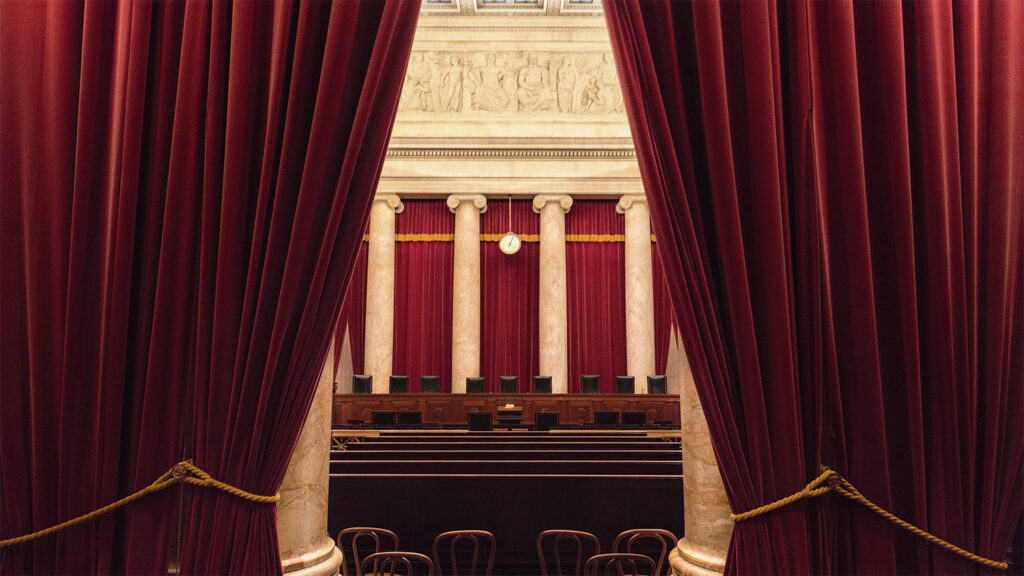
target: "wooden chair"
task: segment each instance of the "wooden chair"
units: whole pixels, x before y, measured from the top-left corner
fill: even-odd
[[[671,531],[660,529],[633,529],[622,532],[614,539],[612,553],[618,553],[622,552],[634,553],[634,543],[654,541],[651,547],[655,549],[661,548],[657,557],[655,573],[661,574],[663,565],[666,569],[664,575],[671,576],[671,566],[666,561],[668,553],[676,544],[678,540]],[[624,543],[625,549],[620,549]]]
[[[361,562],[361,573],[366,574],[372,574],[376,576],[424,576],[424,572],[414,571],[412,559],[426,566],[425,576],[434,576],[434,565],[430,558],[425,555],[414,552],[402,551],[377,552],[368,556]],[[372,571],[367,571],[368,566],[372,566]],[[404,570],[399,573],[399,569]]]
[[[361,562],[358,543],[361,538],[367,538],[373,542],[374,554],[383,552],[382,547],[388,548],[392,551],[397,550],[399,545],[399,540],[396,533],[387,529],[370,527],[350,527],[340,531],[336,538],[336,545],[343,552],[342,572],[343,576],[349,576],[348,567],[348,559],[353,558],[356,576],[364,576]],[[349,536],[350,547],[344,546],[343,540]],[[390,547],[382,542],[382,537],[390,541]]]
[[[584,572],[585,576],[621,576],[625,575],[634,576],[658,576],[654,560],[648,556],[640,554],[622,553],[609,553],[607,554],[598,554],[591,557],[586,561]],[[604,572],[600,571],[603,566]]]
[[[585,541],[590,542],[594,548],[594,555],[600,555],[600,542],[596,536],[588,532],[569,530],[556,530],[544,530],[537,536],[536,545],[542,576],[548,576],[547,563],[544,552],[544,541],[549,538],[554,540],[553,551],[557,576],[562,576],[561,543],[566,540],[574,542],[576,550],[576,556],[573,575],[582,576],[584,567],[584,558],[590,555],[584,556]]]
[[[472,559],[469,570],[470,576],[476,576],[478,565],[481,560],[481,540],[489,541],[489,553],[485,571],[482,576],[491,576],[496,552],[496,539],[491,532],[479,530],[457,530],[441,533],[435,538],[433,544],[433,562],[439,576],[444,574],[443,564],[439,552],[439,548],[444,542],[448,541],[450,565],[452,576],[459,576],[457,560],[458,556],[456,546],[462,539],[472,543]]]

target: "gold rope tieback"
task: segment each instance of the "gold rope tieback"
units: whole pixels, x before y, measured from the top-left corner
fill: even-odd
[[[190,459],[176,464],[151,484],[144,488],[111,504],[59,524],[25,535],[0,541],[0,548],[12,546],[37,539],[111,512],[147,495],[159,492],[176,484],[183,483],[201,487],[212,487],[247,501],[256,503],[269,504],[277,502],[280,498],[279,493],[269,496],[254,494],[212,478],[209,474],[193,464]]]
[[[852,501],[863,505],[873,512],[894,524],[930,542],[965,558],[986,566],[1004,570],[1008,569],[1008,563],[992,560],[967,551],[905,521],[872,502],[864,496],[846,479],[842,475],[826,466],[821,466],[822,473],[799,491],[791,495],[773,502],[745,512],[731,515],[733,522],[741,522],[781,508],[800,500],[813,498],[829,492],[837,493]]]

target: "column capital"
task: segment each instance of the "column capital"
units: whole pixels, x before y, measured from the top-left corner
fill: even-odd
[[[485,196],[481,194],[454,194],[447,197],[446,203],[451,212],[455,213],[458,207],[463,204],[471,204],[476,207],[480,214],[486,213],[487,207],[487,200]]]
[[[394,194],[377,194],[374,198],[374,204],[383,204],[389,207],[397,214],[403,212],[404,206],[399,196]]]
[[[616,212],[620,214],[624,214],[633,207],[634,204],[647,206],[647,200],[645,195],[641,194],[628,194],[621,197],[620,198],[616,206]]]
[[[573,204],[573,200],[571,196],[566,194],[542,194],[534,197],[533,202],[533,211],[538,214],[549,202],[557,205],[561,207],[563,214],[568,212]]]

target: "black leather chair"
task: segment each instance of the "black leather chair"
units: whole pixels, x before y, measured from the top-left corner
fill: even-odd
[[[598,428],[617,428],[619,420],[619,413],[614,411],[594,411],[594,426]]]
[[[533,393],[542,394],[550,394],[552,391],[552,376],[535,376],[533,378]]]
[[[393,411],[372,411],[371,418],[371,423],[374,427],[383,428],[393,428],[396,424],[396,413]]]
[[[647,379],[648,386],[646,391],[650,394],[667,394],[667,375],[649,375]]]
[[[634,394],[635,392],[634,377],[630,376],[616,376],[616,394]]]
[[[600,392],[600,375],[581,375],[581,392],[585,394],[596,394]]]
[[[640,411],[622,411],[622,428],[634,428],[638,429],[646,427],[646,412]]]
[[[486,379],[483,377],[468,377],[466,380],[466,392],[472,394],[480,394],[485,393],[486,383]]]
[[[559,427],[559,412],[536,412],[534,416],[535,431],[547,431]]]
[[[353,393],[360,394],[368,394],[372,392],[372,382],[373,378],[372,375],[353,375]]]
[[[422,411],[403,411],[397,413],[397,422],[400,428],[418,428],[422,426]]]
[[[470,412],[467,416],[469,428],[470,431],[492,431],[492,414],[489,412]]]
[[[389,393],[409,393],[409,376],[403,375],[391,375],[389,381]]]
[[[426,375],[420,377],[420,393],[440,393],[440,377],[436,375]]]
[[[503,394],[514,394],[518,393],[518,376],[499,376],[500,392]]]

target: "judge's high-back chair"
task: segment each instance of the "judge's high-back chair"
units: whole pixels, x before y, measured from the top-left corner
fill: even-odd
[[[536,545],[541,576],[549,576],[548,563],[549,556],[554,560],[555,576],[581,575],[585,566],[585,559],[600,554],[600,541],[594,534],[581,531],[560,529],[544,530],[537,536]],[[567,563],[563,558],[562,553],[565,549],[563,543],[570,544],[569,549],[573,551],[573,555],[569,557]],[[572,565],[572,571],[563,571],[563,568]],[[550,555],[545,555],[545,549],[549,550]]]
[[[480,530],[455,530],[439,534],[434,540],[432,549],[434,563],[438,576],[448,574],[452,576],[491,576],[496,552],[496,539],[491,532]],[[484,567],[482,552],[487,552],[487,561]],[[459,543],[465,543],[460,548]]]
[[[399,539],[396,533],[387,529],[372,527],[350,527],[340,531],[336,538],[336,545],[343,553],[342,570],[343,576],[350,576],[348,565],[351,559],[353,563],[355,576],[363,576],[364,572],[360,560],[361,555],[369,556],[377,553],[397,550],[399,545]]]
[[[430,393],[435,394],[440,392],[440,377],[436,375],[424,375],[420,377],[420,393]]]
[[[432,560],[427,556],[419,553],[406,551],[391,551],[375,553],[367,557],[362,561],[361,568],[364,574],[372,574],[376,576],[434,576],[435,571]]]
[[[662,529],[632,529],[621,532],[615,539],[612,548],[612,553],[641,553],[652,558],[657,558],[655,572],[662,575],[662,567],[666,568],[664,574],[668,576],[672,574],[671,566],[666,560],[669,552],[675,547],[678,540],[676,536],[670,531]]]
[[[587,576],[656,576],[655,561],[649,557],[641,554],[620,553],[597,554],[589,558],[586,562],[583,574]]]
[[[533,378],[533,393],[542,394],[550,394],[552,391],[552,376],[545,376],[535,375]]]
[[[500,393],[505,394],[518,394],[518,376],[499,376],[499,383]]]

